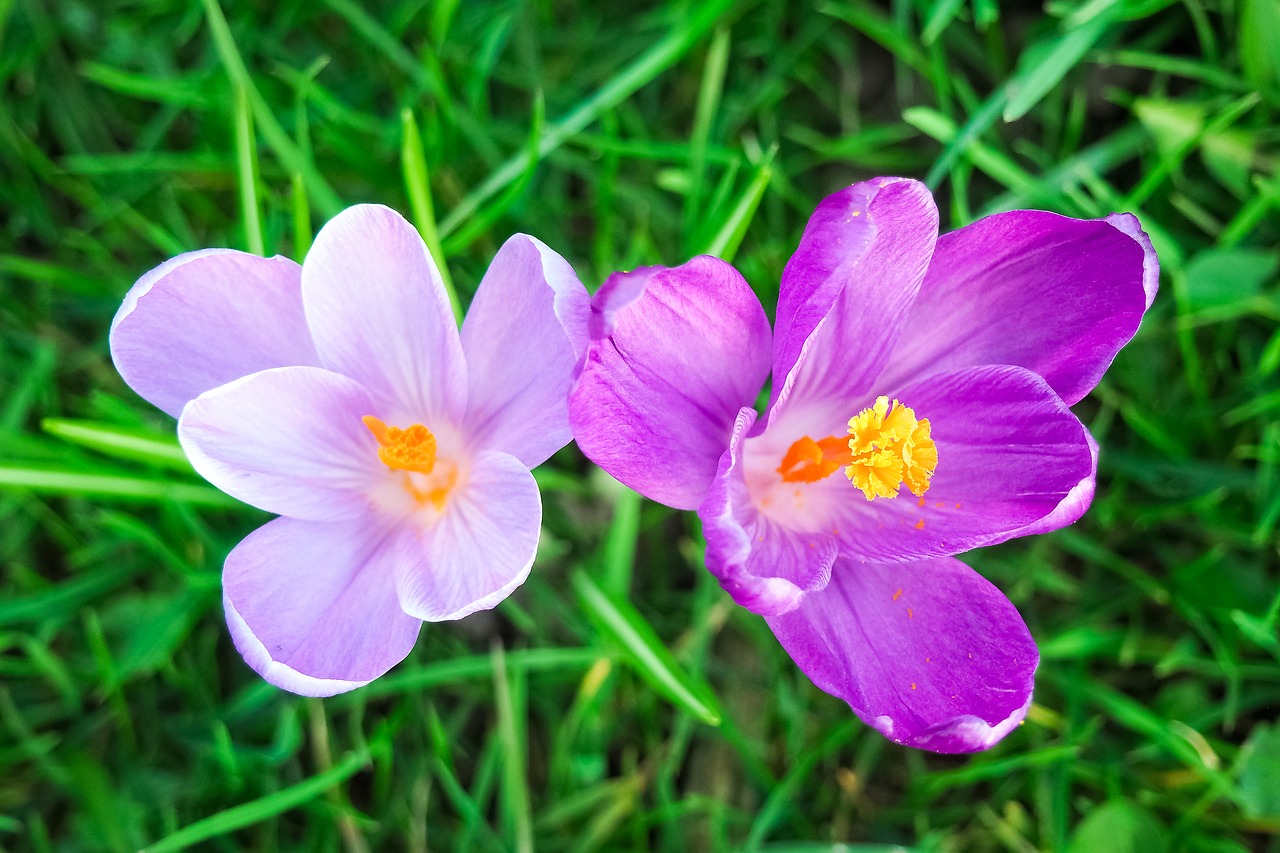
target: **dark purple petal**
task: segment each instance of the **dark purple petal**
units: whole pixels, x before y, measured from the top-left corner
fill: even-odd
[[[772,516],[792,529],[830,531],[840,539],[840,555],[858,561],[888,563],[954,554],[1068,523],[1082,513],[1091,495],[1095,464],[1088,432],[1041,377],[1024,369],[1010,366],[987,366],[934,376],[899,389],[887,388],[885,394],[914,409],[916,417],[929,420],[938,456],[937,468],[926,494],[918,499],[903,486],[897,498],[866,499],[841,471],[813,484],[786,483],[774,472],[792,436],[777,440],[770,430],[747,443],[745,467],[755,503],[767,505]]]
[[[304,316],[301,297],[301,267],[284,257],[265,258],[227,249],[211,249],[179,255],[147,273],[130,289],[112,323],[110,341],[112,359],[125,381],[142,397],[176,418],[185,404],[203,392],[249,374],[273,367],[319,364]]]
[[[1158,292],[1160,266],[1151,239],[1142,228],[1140,222],[1136,216],[1130,213],[1114,213],[1105,217],[1105,221],[1134,239],[1140,246],[1144,254],[1143,273],[1143,286],[1146,308],[1150,308]]]
[[[509,454],[487,451],[473,457],[457,486],[448,495],[442,513],[428,525],[417,525],[411,518],[397,530],[396,571],[399,600],[404,611],[427,621],[453,620],[497,605],[527,578],[535,556],[540,532],[541,504],[537,486],[528,468]]]
[[[865,395],[886,361],[927,269],[938,233],[938,213],[930,193],[920,182],[893,178],[882,178],[847,187],[822,201],[810,219],[799,246],[784,270],[778,307],[773,366],[773,396],[776,412],[770,412],[770,424],[787,408],[804,408],[826,399],[848,399]]]
[[[737,416],[729,448],[724,454],[714,481],[699,511],[707,544],[706,566],[738,604],[760,615],[778,615],[793,609],[809,594],[824,587],[828,581],[837,550],[837,538],[826,533],[793,529],[767,517],[757,505],[747,487],[742,460],[743,443],[757,417],[754,409],[743,408]]]
[[[390,423],[459,423],[465,414],[467,393],[466,370],[455,320],[435,264],[416,230],[395,211],[376,205],[358,205],[341,212],[321,229],[303,265],[302,284],[306,317],[323,366],[361,382],[384,406]]]
[[[1017,610],[996,588],[969,567],[950,557],[893,565],[861,564],[838,560],[827,588],[805,597],[797,610],[767,620],[783,647],[819,688],[846,701],[858,717],[896,743],[944,753],[974,752],[991,747],[1021,722],[1030,704],[1038,650]]]
[[[1010,538],[1039,534],[1053,531],[1072,524],[1079,519],[1090,506],[1096,490],[1096,479],[1099,449],[1097,442],[1086,428],[1085,437],[1089,447],[1091,463],[1088,473],[1063,499],[1053,512],[1036,522],[1015,532]]]
[[[287,367],[259,372],[207,392],[185,406],[178,427],[179,440],[196,470],[218,488],[247,503],[270,512],[315,521],[348,519],[368,510],[372,485],[387,476],[387,468],[379,461],[377,442],[362,421],[363,416],[380,414],[373,399],[360,384],[344,376],[316,367]]]
[[[674,269],[656,267],[612,275],[594,299],[591,342],[570,400],[570,418],[577,444],[590,459],[616,478],[651,499],[681,509],[696,509],[705,495],[726,447],[739,409],[754,402],[768,373],[771,331],[759,301],[739,273],[720,259],[702,256]]]
[[[382,675],[409,653],[419,632],[421,621],[406,615],[398,605],[387,530],[371,517],[340,523],[276,519],[248,536],[228,556],[223,573],[224,607],[234,643],[249,665],[271,684],[307,696],[327,696],[355,689]]]
[[[469,405],[466,430],[474,447],[509,452],[531,469],[573,439],[568,417],[568,397],[578,360],[586,348],[590,297],[566,261],[542,243],[526,235],[514,235],[501,248],[484,276],[471,305],[461,332],[469,380]]]
[[[940,238],[931,267],[881,381],[890,386],[926,375],[984,364],[1014,364],[1040,374],[1069,405],[1079,400],[1094,387],[1121,347],[1132,338],[1155,292],[1159,268],[1149,242],[1132,216],[1123,213],[1104,220],[1078,220],[1040,211],[1014,211],[988,217]]]

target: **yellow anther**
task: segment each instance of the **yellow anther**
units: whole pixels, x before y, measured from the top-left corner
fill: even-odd
[[[435,467],[437,447],[434,435],[423,425],[415,424],[403,429],[389,426],[374,416],[363,416],[363,422],[379,443],[378,458],[391,469],[427,474],[431,474]]]
[[[890,449],[867,452],[859,455],[845,469],[845,474],[856,487],[860,489],[869,501],[879,497],[893,498],[897,496],[903,477],[903,460]]]
[[[913,410],[894,400],[891,405],[887,397],[881,396],[869,407],[850,419],[848,443],[852,458],[845,470],[846,475],[869,501],[878,497],[895,498],[903,484],[916,496],[925,495],[938,462],[937,448],[931,437],[931,427],[928,419],[917,419]]]

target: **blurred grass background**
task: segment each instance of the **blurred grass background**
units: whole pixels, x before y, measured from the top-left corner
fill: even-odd
[[[0,0],[0,850],[214,850],[869,850],[1280,851],[1280,558],[1280,320],[1277,114],[1280,109],[1280,3],[1275,0],[1048,0],[868,0],[573,3],[566,0],[198,3],[175,0]],[[701,567],[695,521],[635,498],[566,449],[539,472],[546,508],[541,558],[530,581],[495,612],[425,629],[409,660],[369,688],[321,703],[265,686],[237,657],[222,622],[218,573],[227,550],[266,517],[236,505],[194,477],[173,440],[173,424],[125,388],[107,358],[107,328],[124,292],[141,273],[175,253],[213,245],[302,257],[315,227],[350,202],[383,201],[439,238],[464,303],[504,237],[526,230],[562,252],[592,289],[612,270],[713,251],[734,258],[767,305],[812,206],[837,187],[881,173],[928,177],[950,229],[997,210],[1033,206],[1081,217],[1136,211],[1161,253],[1163,289],[1141,332],[1079,412],[1102,443],[1098,499],[1074,528],[967,556],[1014,599],[1044,651],[1028,722],[986,755],[945,758],[892,746],[798,673],[760,620],[733,606]]]

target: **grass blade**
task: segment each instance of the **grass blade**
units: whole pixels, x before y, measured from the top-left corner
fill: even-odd
[[[126,566],[115,566],[91,572],[30,595],[0,601],[0,628],[17,623],[48,620],[76,612],[80,608],[121,586],[135,574],[136,569]]]
[[[921,40],[926,46],[932,45],[953,21],[964,4],[964,0],[935,0],[929,12],[921,33]]]
[[[729,54],[729,30],[722,26],[717,28],[708,51],[700,87],[694,126],[689,148],[689,187],[685,202],[684,231],[687,240],[692,240],[697,230],[705,179],[706,152],[712,126],[723,89]]]
[[[752,180],[719,230],[707,245],[705,252],[731,262],[740,245],[769,184],[773,174],[772,164],[777,148],[776,143],[758,165]]]
[[[458,326],[462,325],[464,313],[449,272],[437,227],[430,187],[429,173],[421,136],[413,112],[406,107],[401,114],[402,138],[402,171],[415,224],[436,263]]]
[[[15,488],[40,493],[48,493],[66,496],[107,497],[153,502],[173,502],[220,508],[243,507],[240,502],[211,487],[195,484],[109,473],[91,473],[77,470],[26,466],[19,464],[1,464],[0,469],[0,488]]]
[[[294,240],[294,259],[301,263],[309,250],[313,239],[313,231],[305,181],[300,173],[294,172],[291,178],[292,198],[292,213]]]
[[[417,667],[403,666],[352,695],[355,699],[365,700],[393,696],[439,686],[492,678],[494,662],[492,655],[478,655],[441,661]],[[527,672],[572,669],[586,669],[596,663],[602,655],[598,650],[575,648],[537,648],[513,651],[504,655],[504,664],[509,671]],[[343,697],[332,701],[339,703],[353,700]]]
[[[538,143],[535,156],[544,157],[561,146],[565,141],[594,122],[604,112],[615,106],[656,77],[683,56],[733,6],[734,0],[713,0],[695,6],[692,15],[681,20],[680,24],[563,118],[549,127]],[[523,151],[504,162],[489,178],[460,202],[440,224],[441,237],[448,237],[483,204],[524,173],[535,158],[531,152]]]
[[[215,0],[202,0],[216,49],[233,86],[243,89],[258,125],[267,143],[286,168],[301,175],[315,201],[327,217],[335,216],[344,206],[338,196],[304,153],[290,138],[276,119],[272,110],[257,89],[239,53],[225,17]]]
[[[503,785],[505,810],[514,825],[516,853],[533,853],[533,832],[522,734],[511,683],[507,671],[503,649],[500,640],[493,645],[493,677],[498,718],[499,733],[503,755]]]
[[[41,421],[42,430],[65,441],[114,457],[139,461],[193,475],[195,472],[176,438],[169,436],[157,436],[151,433],[88,420],[46,418]]]
[[[624,596],[629,593],[639,529],[641,501],[639,494],[629,489],[620,490],[604,547],[605,588],[613,595]]]
[[[1006,84],[1009,97],[1003,112],[1003,121],[1012,122],[1023,117],[1082,60],[1085,54],[1096,45],[1109,28],[1117,6],[1113,4],[1064,34],[1035,43],[1025,50],[1013,75]]]
[[[263,821],[315,799],[369,765],[375,745],[371,744],[349,754],[331,769],[311,777],[302,782],[245,804],[222,811],[187,826],[144,849],[144,853],[166,853],[184,849],[200,842],[219,837]]]
[[[718,702],[708,686],[697,682],[685,672],[648,623],[628,602],[605,593],[584,573],[580,571],[572,575],[571,581],[584,607],[603,632],[622,648],[641,677],[674,704],[708,725],[718,726],[722,718]]]
[[[444,250],[446,252],[461,251],[485,231],[517,201],[532,180],[540,158],[539,141],[542,137],[545,118],[545,100],[540,90],[535,96],[532,112],[531,124],[526,151],[525,169],[518,179],[508,185],[500,197],[468,220],[466,225],[453,234]]]
[[[237,85],[235,103],[235,141],[238,185],[242,216],[248,252],[264,257],[266,253],[258,193],[258,156],[253,130],[253,119],[246,89],[243,85]]]

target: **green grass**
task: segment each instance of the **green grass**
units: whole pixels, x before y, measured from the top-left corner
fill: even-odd
[[[0,850],[170,850],[775,850],[946,850],[1280,851],[1280,252],[1280,3],[1275,0],[1099,0],[1026,4],[949,0],[594,3],[391,0],[259,3],[0,0],[0,798]],[[591,288],[611,271],[712,250],[734,259],[767,305],[812,206],[840,185],[887,172],[928,178],[950,229],[992,211],[1031,206],[1083,217],[1133,209],[1151,233],[1163,260],[1162,291],[1141,332],[1078,411],[1102,443],[1098,499],[1074,528],[968,556],[1016,602],[1044,651],[1028,722],[988,754],[952,759],[896,748],[797,672],[760,620],[733,606],[702,567],[695,522],[621,490],[569,448],[538,472],[546,506],[541,559],[529,582],[495,612],[425,629],[410,659],[367,689],[320,703],[265,686],[236,655],[222,621],[218,576],[227,550],[264,519],[202,484],[180,457],[171,422],[126,389],[107,358],[106,331],[123,294],[141,273],[177,252],[216,245],[301,257],[320,223],[350,202],[381,201],[409,214],[443,258],[463,306],[496,248],[513,231],[529,231],[564,254]]]

